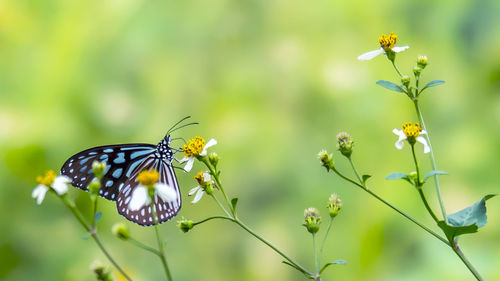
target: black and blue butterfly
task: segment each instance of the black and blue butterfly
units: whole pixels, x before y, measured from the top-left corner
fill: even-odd
[[[61,169],[61,174],[67,176],[72,180],[71,184],[76,187],[85,190],[93,179],[92,161],[105,161],[107,165],[101,181],[102,185],[98,196],[117,202],[118,213],[134,223],[145,226],[154,225],[153,213],[149,205],[133,211],[128,208],[134,190],[138,185],[137,176],[141,171],[154,169],[159,172],[159,182],[168,185],[174,189],[177,196],[173,202],[165,202],[158,195],[153,199],[155,210],[160,224],[176,216],[181,207],[181,197],[179,187],[172,163],[175,159],[174,154],[182,149],[172,149],[170,145],[171,140],[170,134],[176,130],[195,123],[190,123],[178,126],[190,116],[179,121],[169,130],[164,138],[156,145],[143,143],[110,145],[96,147],[85,150],[74,155],[65,162]]]

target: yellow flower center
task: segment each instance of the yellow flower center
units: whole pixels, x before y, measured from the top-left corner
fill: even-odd
[[[419,136],[422,130],[422,128],[418,123],[406,122],[402,125],[402,127],[403,131],[407,137],[408,138],[415,138]]]
[[[392,32],[388,35],[383,34],[379,37],[378,41],[380,45],[385,51],[392,50],[396,43],[398,38],[399,37]]]
[[[205,145],[205,141],[206,140],[201,137],[198,136],[193,139],[188,141],[188,142],[185,146],[184,144],[183,150],[185,157],[193,157],[197,156],[202,152]]]
[[[200,185],[204,185],[205,183],[203,173],[205,172],[201,171],[197,173],[194,177]]]
[[[47,186],[51,186],[54,181],[56,177],[56,173],[52,170],[48,170],[45,174],[44,176],[38,176],[36,179],[38,183]]]
[[[159,174],[157,171],[153,170],[142,170],[137,177],[138,182],[145,186],[152,186],[159,181]]]

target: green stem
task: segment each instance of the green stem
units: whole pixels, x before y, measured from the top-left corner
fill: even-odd
[[[158,256],[161,256],[161,253],[157,250],[144,244],[141,242],[131,237],[127,240],[136,246],[152,253]]]
[[[198,222],[193,223],[193,226],[195,226],[211,220],[216,219],[223,219],[231,221],[234,221],[234,219],[230,217],[222,216],[211,216],[213,217],[209,217]]]
[[[316,235],[314,232],[312,235],[313,244],[314,256],[315,267],[316,269],[316,274],[320,275],[319,274],[319,265],[317,249],[316,244]]]
[[[320,248],[319,257],[319,264],[321,264],[321,261],[324,247],[331,228],[332,227],[334,218],[330,217],[329,224],[327,229],[323,240]]]
[[[224,212],[228,217],[234,218],[235,217],[231,215],[221,203],[215,195],[216,194],[211,194],[213,195],[210,195],[216,202],[218,205]]]
[[[166,274],[167,280],[172,281],[173,279],[167,263],[164,244],[161,240],[160,236],[158,220],[154,204],[154,196],[152,196],[151,204],[150,204],[152,212],[154,219],[154,225],[156,237],[158,243],[159,251],[159,258],[160,258]]]
[[[478,281],[482,281],[484,280],[477,270],[474,267],[468,260],[463,253],[456,242],[452,241],[450,241],[453,250],[462,261],[467,267],[474,276]]]
[[[415,165],[417,175],[417,179],[416,180],[415,185],[424,204],[426,209],[436,223],[439,221],[438,217],[437,217],[432,209],[428,203],[428,202],[422,188],[422,183],[420,179],[420,170],[418,162],[415,151],[415,147],[414,143],[412,144],[411,145],[411,149],[413,158]]]
[[[347,177],[342,174],[334,167],[331,169],[338,175],[345,180],[359,187],[389,207],[405,217],[406,218],[421,228],[441,241],[447,245],[450,245],[448,241],[415,219],[390,203],[379,196],[375,193],[369,189],[364,187],[360,184],[353,180]]]
[[[399,69],[396,65],[394,60],[391,60],[391,62],[394,68],[400,77],[401,77],[403,76]]]
[[[422,126],[423,130],[427,131],[427,139],[428,145],[430,149],[430,157],[431,165],[433,170],[437,170],[435,159],[430,139],[421,111],[418,101],[418,98],[413,100],[415,108],[419,121]],[[436,192],[441,210],[443,218],[446,223],[448,222],[447,217],[446,211],[442,197],[440,189],[439,179],[438,178],[438,174],[434,175],[434,179],[436,190]]]
[[[132,280],[117,263],[106,249],[100,240],[94,228],[91,227],[85,220],[83,215],[79,211],[76,207],[73,202],[71,202],[64,196],[57,196],[62,200],[63,204],[67,206],[79,222],[84,228],[91,236],[100,249],[117,270],[121,273],[124,278],[129,281],[133,281]]]
[[[226,194],[224,189],[220,182],[219,175],[216,170],[208,161],[206,157],[203,157],[201,160],[207,167],[214,178],[217,185],[221,191],[226,202],[234,217],[236,217],[235,209],[234,211],[233,209],[229,199]]]
[[[357,170],[354,165],[352,160],[351,157],[347,157],[352,168],[360,184],[362,184],[363,183],[361,177],[360,177],[358,172],[357,171]]]
[[[91,193],[91,199],[92,209],[93,207],[91,221],[92,228],[94,228],[96,227],[96,223],[95,216],[97,212],[97,208],[98,200],[96,195],[92,195]]]

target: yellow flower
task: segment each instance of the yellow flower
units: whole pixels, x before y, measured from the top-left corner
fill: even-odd
[[[393,129],[393,133],[399,137],[395,144],[396,148],[400,150],[402,149],[404,144],[404,140],[408,140],[409,143],[413,145],[416,142],[421,142],[424,146],[424,153],[430,152],[430,148],[428,144],[426,139],[422,135],[428,134],[418,123],[406,122],[402,126],[402,130]]]
[[[64,194],[68,191],[68,186],[71,182],[71,179],[65,176],[56,176],[56,173],[52,170],[48,170],[44,176],[38,176],[36,179],[39,184],[35,188],[32,192],[32,198],[36,198],[37,204],[41,204],[43,201],[47,191],[51,188],[60,196]]]
[[[145,186],[152,186],[159,181],[159,174],[157,171],[153,170],[142,170],[137,177],[137,181],[140,183]]]
[[[152,200],[150,195],[149,190],[154,190],[154,197],[159,196],[163,201],[168,202],[172,202],[176,201],[178,196],[177,192],[174,187],[164,183],[159,182],[159,173],[154,170],[144,170],[139,173],[136,180],[140,183],[133,191],[128,208],[133,211],[139,210],[144,206],[148,206]]]
[[[188,172],[192,169],[194,162],[195,158],[200,157],[206,156],[208,148],[217,144],[217,142],[215,139],[211,139],[207,142],[201,137],[198,136],[193,139],[188,141],[188,142],[183,148],[184,158],[180,160],[180,164],[181,163],[187,162],[184,168],[185,171]]]
[[[398,53],[403,51],[409,48],[409,46],[405,46],[399,47],[395,46],[396,42],[397,42],[398,36],[391,32],[389,35],[382,34],[379,38],[378,41],[380,45],[380,49],[375,50],[367,52],[359,56],[358,55],[358,60],[370,60],[377,56],[381,54],[394,53]]]

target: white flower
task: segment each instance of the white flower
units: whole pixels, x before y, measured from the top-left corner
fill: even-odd
[[[206,192],[204,186],[212,182],[210,174],[207,172],[200,172],[194,177],[198,180],[199,184],[199,185],[193,188],[188,192],[188,196],[191,196],[196,193],[194,199],[190,202],[194,204],[198,202],[202,197],[205,192]]]
[[[68,186],[71,182],[71,179],[66,176],[56,176],[55,172],[49,169],[44,176],[38,176],[37,180],[39,184],[36,186],[32,192],[32,198],[36,198],[37,205],[40,205],[43,201],[46,194],[48,190],[52,188],[56,193],[56,194],[60,196],[64,194],[68,191]]]
[[[408,136],[405,134],[404,130],[399,130],[395,128],[392,132],[398,136],[399,137],[395,144],[396,148],[400,150],[402,149],[404,144],[404,140],[407,140]],[[430,148],[428,144],[426,139],[422,136],[420,135],[424,135],[428,133],[424,130],[423,129],[415,139],[417,141],[423,144],[424,146],[424,153],[428,153],[430,152]]]
[[[128,208],[133,211],[139,210],[144,206],[149,206],[151,202],[151,199],[149,195],[148,189],[149,188],[141,184],[139,184],[132,193],[132,197],[129,204]],[[177,194],[173,187],[169,185],[161,183],[157,183],[153,186],[155,190],[155,197],[158,196],[165,202],[172,202],[177,200]]]
[[[358,55],[358,60],[370,60],[377,56],[381,54],[387,54],[387,52],[391,52],[398,53],[403,51],[409,48],[409,46],[405,46],[399,47],[395,46],[395,42],[396,44],[398,37],[392,32],[388,35],[383,34],[379,37],[378,41],[380,45],[380,49],[375,50],[367,52],[359,56]]]
[[[217,144],[216,140],[212,138],[206,144],[204,139],[200,137],[196,137],[191,140],[185,145],[183,149],[184,153],[184,158],[180,160],[180,164],[181,163],[187,162],[184,168],[185,171],[188,172],[193,168],[194,161],[197,156],[207,156],[207,149]]]

